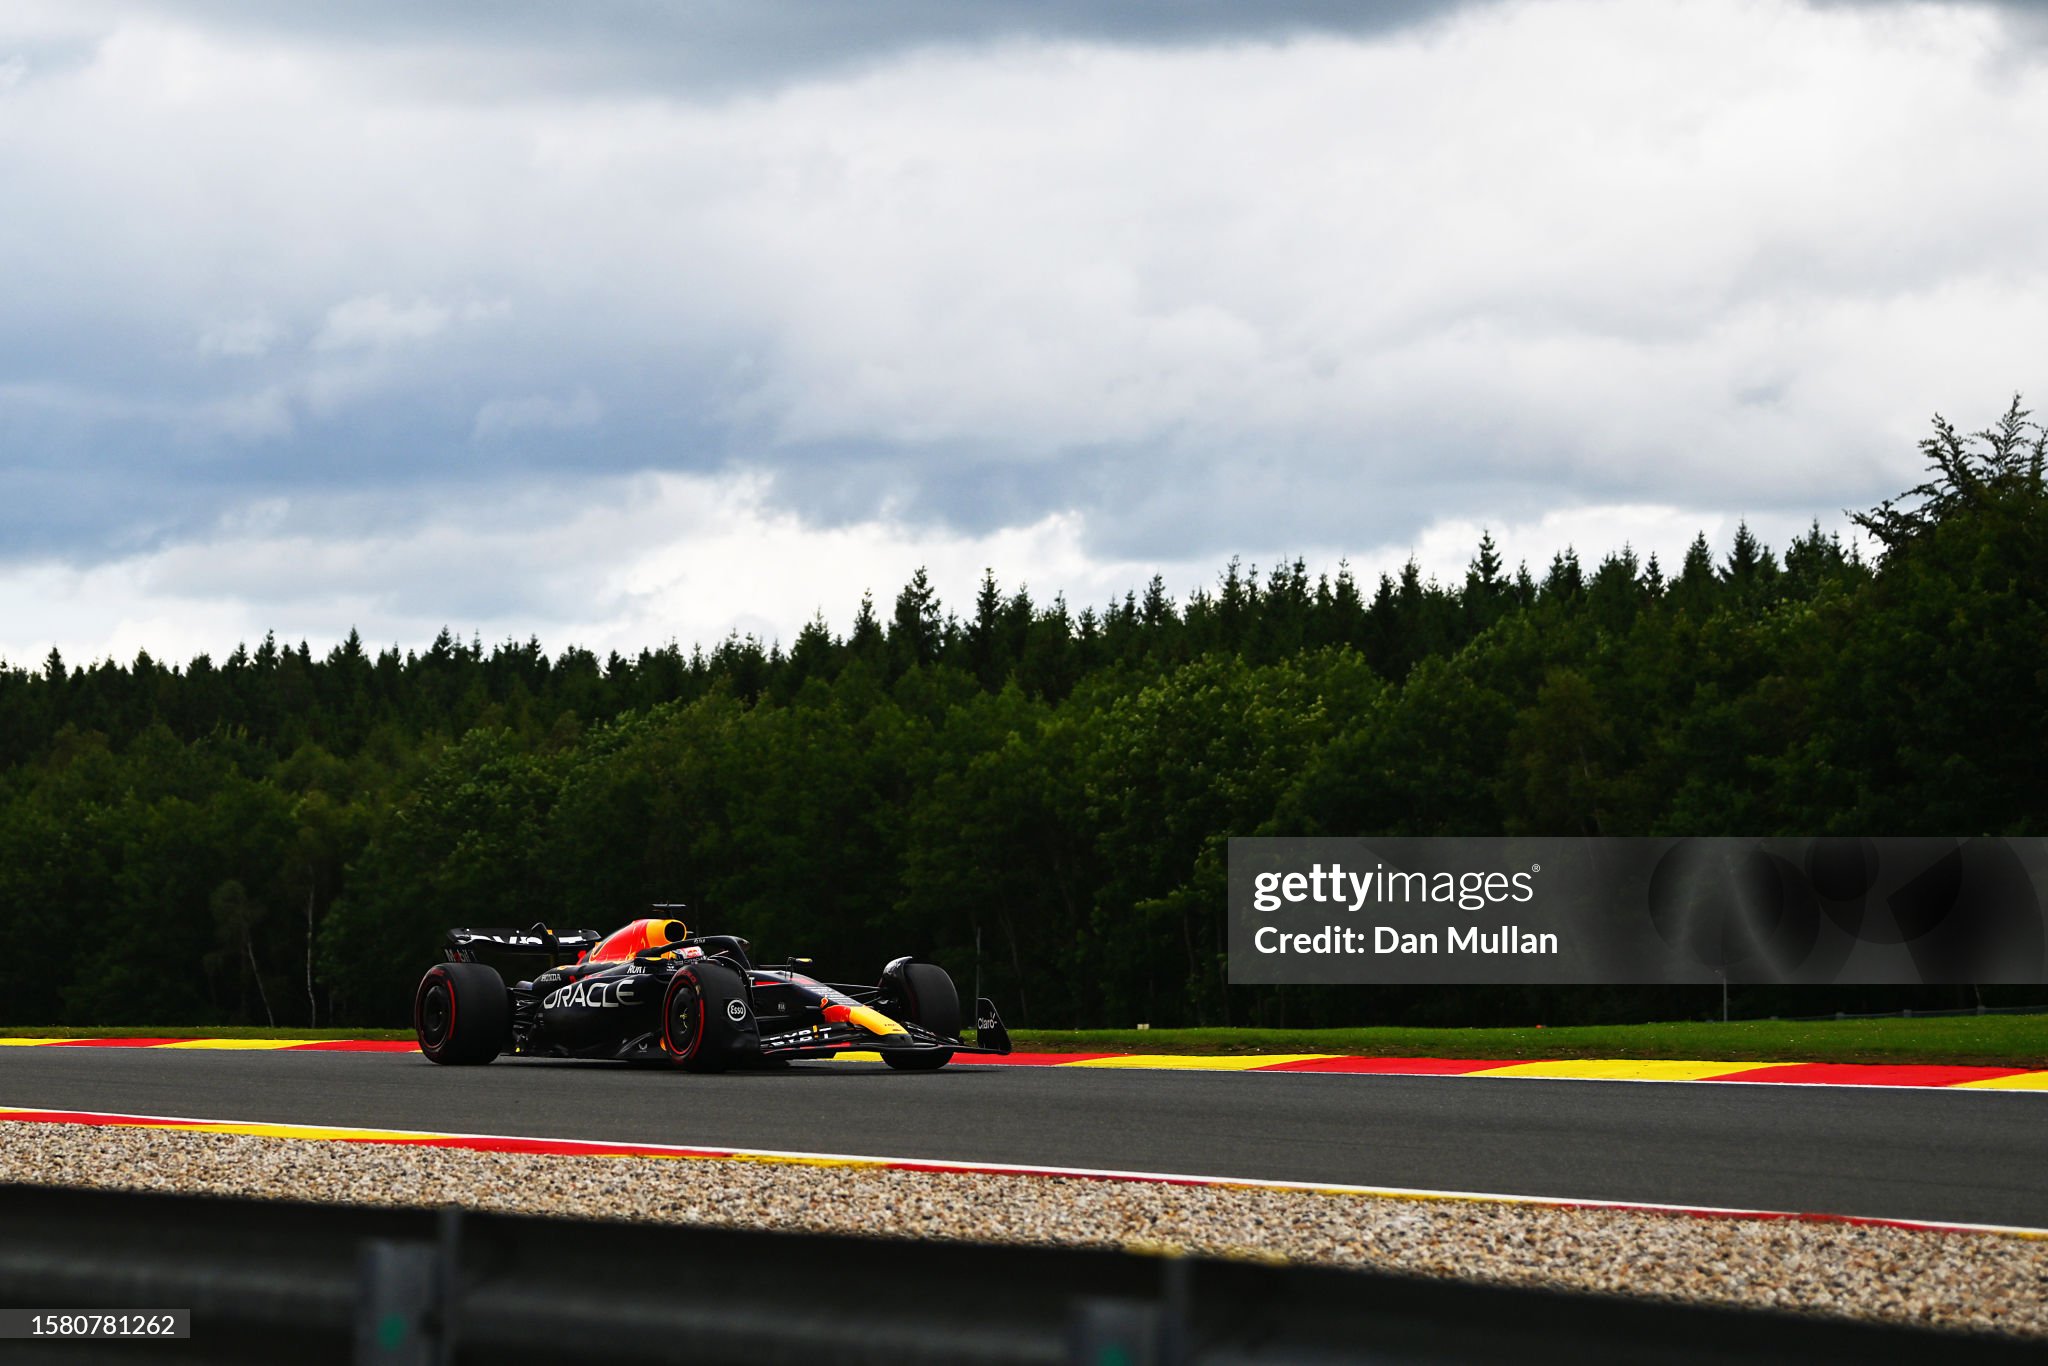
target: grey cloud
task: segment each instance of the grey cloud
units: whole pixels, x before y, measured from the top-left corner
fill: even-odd
[[[1850,129],[1886,116],[1884,92],[1823,90],[1810,120],[1801,71],[1732,120],[1718,88],[1658,79],[1656,40],[1558,85],[1586,29],[1526,52],[1561,5],[1500,10],[1515,32],[1478,46],[1483,72],[1431,66],[1428,54],[1262,48],[1295,32],[1377,34],[1484,6],[1001,4],[303,7],[178,0],[163,12],[308,48],[300,91],[271,89],[238,52],[217,58],[233,86],[158,109],[147,80],[84,90],[60,122],[0,243],[0,270],[22,283],[0,332],[0,551],[86,560],[200,538],[238,504],[286,497],[337,538],[480,502],[485,491],[654,471],[768,471],[778,504],[825,528],[888,515],[914,527],[977,534],[1073,509],[1096,554],[1178,561],[1252,545],[1398,545],[1430,522],[1618,500],[1823,514],[1897,491],[1925,410],[1980,382],[1987,412],[2015,382],[1986,361],[2025,352],[1982,326],[2046,262],[2031,185],[1989,199],[1991,149],[2026,122],[1972,87],[1928,105],[1926,143],[1971,130],[1972,148],[1919,145],[1886,122],[1879,157],[1853,145],[1825,195],[1809,173]],[[950,53],[931,69],[721,105],[530,98],[534,87],[783,83],[937,43]],[[513,72],[502,107],[466,108],[333,76],[332,56],[410,50],[480,89]],[[1108,43],[1079,57],[977,64],[970,44],[1026,34]],[[1673,7],[1738,46],[1741,10]],[[35,69],[0,99],[38,97]],[[1987,270],[1979,293],[1944,294]]]
[[[1425,25],[1501,0],[1180,0],[1110,3],[1103,0],[881,0],[866,4],[834,0],[585,0],[464,0],[422,5],[410,0],[359,0],[346,6],[278,5],[265,0],[155,0],[139,7],[225,28],[335,44],[400,60],[417,59],[451,92],[500,97],[511,88],[549,87],[577,91],[622,87],[716,94],[858,67],[921,48],[969,46],[1014,39],[1066,40],[1152,46],[1283,40],[1307,33],[1369,37]]]
[[[2039,0],[1803,0],[1818,10],[1904,10],[1932,5],[1985,11],[1997,15],[2006,36],[2022,49],[2048,48],[2048,12]]]
[[[604,407],[597,395],[585,384],[565,398],[542,395],[490,399],[478,410],[472,433],[478,439],[500,438],[523,430],[563,432],[596,426],[603,419]]]
[[[1939,7],[1988,10],[2016,14],[2022,14],[2038,8],[2038,0],[1803,0],[1810,7],[1823,10],[1838,9],[1893,9]]]

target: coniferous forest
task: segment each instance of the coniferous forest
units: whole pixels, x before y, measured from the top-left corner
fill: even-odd
[[[1936,419],[1925,484],[1854,518],[1877,549],[1865,557],[1819,527],[1779,549],[1742,530],[1720,547],[1700,537],[1675,565],[1620,549],[1512,567],[1483,539],[1461,583],[1425,580],[1414,565],[1374,583],[1235,562],[1182,602],[1161,583],[1080,610],[986,578],[971,604],[940,603],[921,572],[887,603],[865,600],[845,637],[814,620],[786,649],[748,639],[620,656],[441,636],[425,652],[371,651],[354,635],[323,655],[275,641],[178,664],[151,659],[0,669],[0,1023],[403,1025],[417,976],[450,923],[613,927],[654,901],[688,903],[694,924],[749,936],[766,955],[809,954],[835,980],[866,980],[894,953],[924,953],[999,999],[1015,1026],[1563,1023],[1705,1015],[1720,995],[1687,988],[1225,988],[1223,948],[1225,839],[1260,834],[2045,834],[2048,823],[2048,522],[2041,433],[2017,402],[1991,430],[1969,436]],[[1969,1004],[1970,988],[1741,989],[1738,1014]]]

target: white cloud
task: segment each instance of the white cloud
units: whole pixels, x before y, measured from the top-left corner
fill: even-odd
[[[1072,612],[1105,606],[1160,574],[1179,603],[1197,588],[1215,591],[1220,559],[1113,559],[1093,552],[1085,516],[1070,510],[981,535],[940,532],[883,517],[827,528],[809,526],[778,506],[769,482],[756,475],[650,476],[494,493],[449,489],[423,513],[376,503],[265,499],[236,508],[203,537],[81,571],[46,562],[0,570],[0,600],[14,605],[0,629],[0,660],[33,666],[55,645],[74,663],[105,656],[127,661],[140,648],[170,663],[223,652],[275,629],[322,652],[355,628],[372,644],[423,648],[443,626],[490,643],[537,634],[551,651],[573,644],[630,655],[670,640],[709,647],[734,631],[785,644],[816,614],[843,635],[865,590],[886,617],[895,594],[921,566],[950,612],[968,614],[984,569],[993,568],[1006,594],[1026,587],[1041,606],[1063,593]],[[1735,519],[1663,506],[1585,506],[1489,527],[1510,571],[1523,559],[1540,580],[1554,551],[1573,545],[1588,570],[1625,543],[1674,572],[1694,535],[1703,529],[1724,556]],[[1311,574],[1335,574],[1344,558],[1365,592],[1413,556],[1427,577],[1459,584],[1483,530],[1479,521],[1452,517],[1430,525],[1412,542],[1357,550],[1274,539],[1245,546],[1247,569],[1304,559]],[[1780,551],[1804,523],[1752,517],[1752,529]]]
[[[448,307],[423,299],[404,305],[395,304],[387,295],[379,294],[347,300],[329,309],[323,327],[311,343],[314,350],[378,349],[427,339],[443,331],[453,315]]]
[[[1119,569],[1094,563],[1081,549],[1076,519],[1066,515],[984,537],[936,536],[879,519],[818,532],[774,507],[765,481],[755,476],[661,476],[461,497],[462,510],[406,518],[381,507],[270,499],[238,508],[204,538],[80,571],[46,563],[0,571],[0,600],[15,604],[0,638],[0,658],[32,664],[56,644],[74,662],[110,653],[125,660],[138,648],[177,661],[203,651],[216,655],[282,624],[324,649],[356,626],[372,642],[422,646],[444,625],[493,641],[539,633],[552,649],[574,643],[629,652],[671,639],[710,645],[734,629],[786,642],[817,611],[846,629],[864,587],[885,604],[921,564],[957,605],[966,603],[985,563],[1001,566],[1012,587],[1027,573],[1048,598],[1056,584],[1108,593]],[[542,580],[517,572],[535,560],[548,566]],[[355,522],[388,524],[368,534],[348,529]]]
[[[1467,518],[1447,518],[1426,528],[1402,554],[1389,547],[1370,559],[1376,574],[1412,555],[1423,575],[1449,587],[1461,586],[1483,534],[1490,534],[1509,576],[1524,565],[1539,584],[1547,573],[1553,556],[1570,548],[1589,577],[1602,559],[1628,548],[1644,566],[1655,555],[1665,579],[1675,578],[1696,535],[1705,534],[1719,564],[1726,557],[1739,522],[1747,521],[1753,534],[1780,556],[1794,538],[1806,534],[1813,520],[1774,514],[1759,516],[1657,505],[1593,505],[1549,510],[1534,519],[1485,522]],[[1857,536],[1840,516],[1820,517],[1824,531],[1843,536],[1845,546]]]

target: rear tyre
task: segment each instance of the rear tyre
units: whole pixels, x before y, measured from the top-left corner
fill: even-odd
[[[423,976],[416,993],[414,1015],[416,1034],[421,1052],[434,1063],[448,1065],[477,1065],[492,1062],[511,1041],[511,1005],[509,993],[499,972],[485,964],[453,962],[436,964]]]
[[[897,1017],[939,1035],[957,1039],[960,1033],[961,1015],[958,994],[952,979],[944,970],[932,964],[912,961],[903,965],[900,981],[901,1002]],[[882,1056],[886,1064],[895,1070],[935,1070],[944,1066],[954,1056],[951,1049],[899,1054],[884,1049]]]

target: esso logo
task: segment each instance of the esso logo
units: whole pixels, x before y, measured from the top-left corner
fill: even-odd
[[[692,959],[704,957],[704,950],[699,946],[687,946],[682,951],[682,957],[685,959]]]
[[[736,1000],[726,1002],[725,1011],[729,1020],[736,1024],[742,1022],[746,1016],[746,1008],[743,1002]]]

